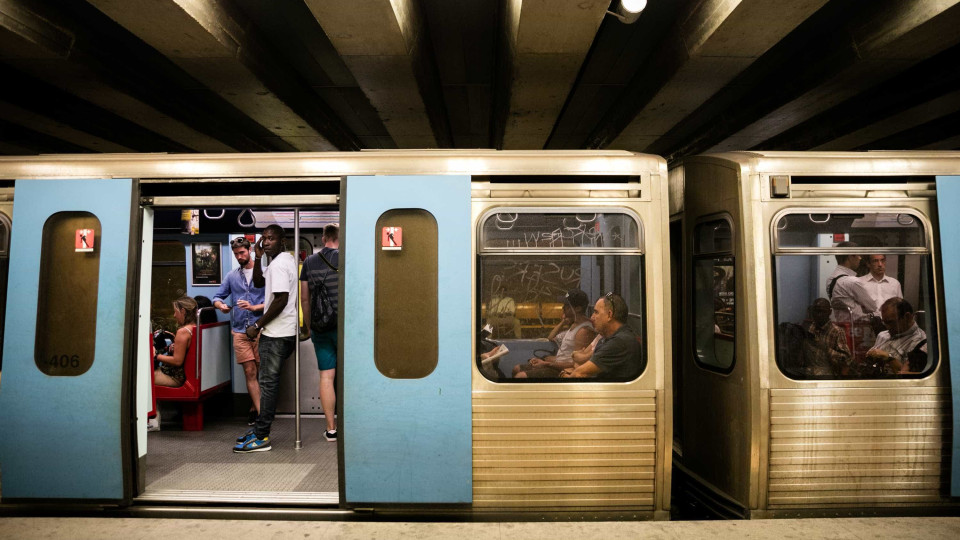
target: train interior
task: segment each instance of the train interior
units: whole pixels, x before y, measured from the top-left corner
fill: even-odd
[[[556,355],[557,344],[552,338],[556,326],[571,315],[565,311],[569,292],[577,289],[584,293],[588,303],[582,316],[589,318],[595,301],[608,293],[620,295],[628,305],[630,326],[643,343],[644,321],[642,233],[637,219],[622,211],[591,212],[552,210],[536,211],[515,211],[509,208],[489,214],[482,220],[479,255],[478,286],[480,336],[480,353],[495,353],[480,360],[480,371],[491,381],[534,382],[516,370],[530,359]],[[542,374],[547,379],[556,380],[556,374]]]
[[[152,355],[140,355],[146,368],[138,386],[139,430],[143,436],[146,416],[159,412],[159,431],[148,431],[139,469],[140,498],[144,500],[337,503],[338,499],[338,445],[322,437],[326,426],[319,396],[319,378],[316,356],[311,340],[300,341],[299,403],[296,399],[296,372],[293,356],[283,366],[276,420],[272,429],[273,451],[251,455],[232,454],[235,438],[248,429],[248,421],[255,416],[243,365],[238,365],[232,344],[231,313],[242,309],[232,297],[222,300],[232,311],[228,314],[211,306],[227,276],[241,268],[230,242],[243,236],[253,245],[266,225],[279,224],[286,232],[286,251],[295,253],[294,210],[282,208],[163,208],[146,211],[152,216],[152,250],[143,253],[144,268],[149,268],[149,305],[141,307],[141,314],[149,310],[149,334],[144,336],[142,349],[161,347],[170,342],[178,324],[173,317],[173,302],[184,294],[197,299],[200,309],[197,348],[185,361],[187,382],[179,388],[156,387],[143,379],[153,376]],[[299,209],[299,261],[323,248],[322,232],[325,225],[339,222],[339,209],[335,207]],[[300,412],[300,430],[297,426],[296,411]]]

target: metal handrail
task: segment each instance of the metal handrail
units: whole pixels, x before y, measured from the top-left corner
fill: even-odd
[[[196,313],[196,326],[197,332],[195,362],[195,377],[199,382],[200,378],[200,364],[201,342],[201,336],[202,334],[200,326],[200,321],[201,315],[204,310],[215,310],[216,308],[209,306],[210,307],[199,308]]]

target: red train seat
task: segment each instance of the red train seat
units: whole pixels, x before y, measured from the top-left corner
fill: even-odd
[[[184,362],[186,381],[182,386],[174,388],[153,384],[153,410],[150,414],[156,414],[156,401],[177,401],[183,404],[183,430],[188,431],[201,431],[203,427],[203,402],[212,395],[225,389],[230,384],[229,373],[230,362],[229,347],[225,352],[222,342],[216,346],[204,346],[204,340],[217,340],[221,333],[227,337],[226,343],[229,343],[229,323],[225,321],[199,325],[199,339],[197,327],[193,328],[190,347]],[[149,338],[151,369],[152,373],[153,340]],[[204,354],[212,357],[204,358]],[[205,375],[204,367],[208,368]]]

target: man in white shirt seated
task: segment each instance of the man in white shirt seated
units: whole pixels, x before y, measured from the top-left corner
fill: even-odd
[[[881,306],[885,301],[891,298],[903,298],[901,285],[897,279],[885,275],[886,255],[878,254],[880,255],[869,255],[866,263],[871,272],[857,279],[862,282],[877,306]]]
[[[881,305],[881,317],[886,330],[878,334],[875,344],[867,353],[867,357],[877,375],[892,375],[900,373],[922,372],[926,368],[927,358],[927,340],[925,332],[916,325],[913,306],[901,298],[890,298]]]
[[[836,256],[838,265],[832,275],[828,278],[826,283],[827,293],[834,311],[832,318],[835,322],[850,322],[858,320],[877,312],[878,306],[866,288],[865,284],[858,279],[856,269],[860,266],[861,256],[856,254],[840,254]],[[841,242],[835,247],[858,247],[855,242]]]

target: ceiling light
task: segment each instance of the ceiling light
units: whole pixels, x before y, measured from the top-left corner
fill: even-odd
[[[647,1],[645,0],[619,0],[615,11],[607,11],[607,13],[612,15],[625,24],[630,24],[638,20],[641,12],[646,7]]]

